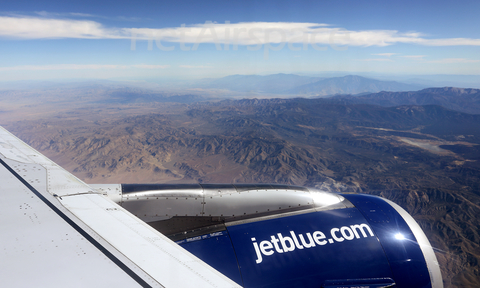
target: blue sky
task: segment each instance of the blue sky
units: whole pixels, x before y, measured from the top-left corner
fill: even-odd
[[[442,74],[480,75],[480,1],[240,1],[91,1],[19,1],[2,3],[0,13],[0,76],[3,81],[21,80],[100,79],[150,80],[155,79],[220,77],[235,74],[262,74],[285,73],[319,74],[329,72],[343,72],[347,74],[370,73],[400,75]]]

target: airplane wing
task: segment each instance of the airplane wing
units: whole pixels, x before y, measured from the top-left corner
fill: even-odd
[[[38,152],[4,129],[0,127],[0,233],[0,279],[4,287],[205,287],[241,287],[163,235]]]

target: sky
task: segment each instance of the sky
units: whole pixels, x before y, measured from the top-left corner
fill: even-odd
[[[423,75],[434,74],[457,75],[480,75],[480,1],[359,1],[277,1],[121,1],[36,1],[18,0],[1,3],[0,10],[0,81],[82,79],[138,80],[213,78],[236,74],[265,74],[286,73],[313,75],[332,72],[350,74],[372,73],[380,75]]]

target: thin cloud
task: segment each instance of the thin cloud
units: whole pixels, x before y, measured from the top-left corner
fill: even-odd
[[[143,20],[146,20],[146,18],[130,17],[121,16],[111,17],[97,15],[93,14],[83,13],[77,13],[73,12],[69,13],[61,13],[42,11],[35,11],[34,14],[40,16],[44,18],[53,18],[57,19],[58,18],[63,19],[71,17],[78,18],[91,18],[106,19],[113,20],[126,21],[135,22]],[[12,14],[8,16],[16,16],[20,18],[24,17],[26,16],[24,16]]]
[[[416,59],[420,60],[424,58],[425,57],[427,56],[425,55],[406,55],[402,56],[398,56],[400,57],[412,59]]]
[[[84,17],[97,17],[96,15],[83,13],[68,13],[73,16]]]
[[[358,61],[373,62],[394,62],[393,60],[386,58],[371,58],[369,59],[358,59]]]
[[[86,64],[60,64],[56,65],[24,65],[20,66],[0,67],[0,71],[31,71],[54,70],[86,70],[113,69],[117,69],[115,70],[122,69],[136,68],[145,69],[165,69],[171,67],[168,65],[146,65],[142,64],[136,65],[108,65]]]
[[[165,69],[171,67],[168,65],[151,65],[142,64],[138,65],[131,65],[131,67],[143,69]]]
[[[379,53],[375,54],[371,54],[371,55],[380,56],[390,57],[394,55],[396,55],[399,53]]]
[[[96,17],[96,16],[92,14],[82,13],[59,13],[43,11],[35,11],[34,14],[44,17],[56,18],[57,17],[72,17],[70,16],[77,17]]]
[[[310,23],[275,22],[245,22],[233,24],[228,23],[224,24],[209,23],[173,28],[156,29],[144,28],[126,28],[122,30],[125,34],[131,34],[138,39],[154,39],[162,41],[171,42],[196,43],[194,44],[205,43],[244,45],[255,45],[289,43],[302,43],[311,44],[365,46],[387,46],[399,42],[416,42],[411,34],[403,34],[396,31],[379,30],[361,31],[352,31],[341,28],[331,28],[328,24]]]
[[[445,64],[460,63],[476,63],[480,62],[480,60],[471,59],[461,58],[444,58],[446,59],[441,59],[437,60],[427,61],[427,63],[441,63]]]
[[[212,68],[214,67],[211,66],[205,66],[201,65],[197,66],[193,65],[179,65],[180,68],[196,69]]]
[[[148,28],[114,28],[106,27],[99,22],[88,20],[56,19],[48,19],[35,17],[15,16],[0,16],[0,37],[30,39],[73,38],[86,39],[122,39],[157,40],[157,46],[163,42],[180,43],[190,43],[196,45],[203,43],[215,43],[219,49],[221,44],[226,45],[253,45],[260,46],[264,44],[290,44],[299,43],[315,45],[362,46],[360,47],[376,46],[383,47],[401,43],[434,46],[450,46],[469,45],[480,46],[480,39],[462,38],[432,39],[426,39],[422,33],[416,32],[403,33],[396,30],[351,30],[333,27],[327,24],[318,23],[288,22],[264,22],[218,23],[207,22],[203,24],[158,29]],[[392,53],[382,53],[377,56],[384,56],[393,55]],[[48,12],[38,12],[48,17]],[[83,17],[93,16],[87,14]]]
[[[26,18],[10,17],[0,17],[0,36],[11,38],[34,39],[63,38],[94,39],[107,39],[122,38],[117,31],[103,27],[100,23],[94,21],[78,20],[48,19],[24,17]]]
[[[429,46],[480,46],[480,39],[462,38],[449,38],[445,39],[420,39],[419,43],[418,44]]]

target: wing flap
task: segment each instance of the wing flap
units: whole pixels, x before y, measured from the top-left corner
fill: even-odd
[[[1,185],[0,193],[8,201],[1,201],[1,239],[0,244],[4,254],[2,260],[1,279],[8,279],[13,286],[38,286],[38,284],[25,285],[22,275],[27,271],[43,279],[54,279],[61,278],[65,280],[49,283],[44,286],[71,286],[73,280],[79,286],[96,286],[133,287],[137,285],[148,287],[239,287],[238,285],[173,242],[124,209],[113,202],[27,145],[0,126],[0,179],[9,185]],[[18,207],[30,207],[33,214],[23,214],[17,211]],[[19,260],[27,264],[22,269],[17,265],[3,264]],[[60,243],[61,249],[54,249],[49,243]],[[44,263],[53,263],[51,268]],[[49,229],[43,230],[48,225]]]
[[[0,165],[1,193],[2,201],[0,201],[0,225],[1,229],[0,238],[0,278],[4,287],[128,287],[146,287],[138,283],[102,253],[74,228],[63,219],[30,189],[9,171],[4,165]],[[68,211],[62,211],[65,215],[70,216]],[[49,199],[52,203],[56,199]]]
[[[180,278],[182,287],[226,287],[217,285],[215,281],[211,280],[223,275],[211,268],[207,270],[203,262],[152,228],[110,200],[101,195],[95,194],[87,194],[83,195],[61,197],[60,201],[64,206],[105,239],[109,243],[120,251],[155,279],[162,279],[161,284],[167,287],[178,287]],[[159,259],[169,259],[163,262]],[[114,225],[116,229],[110,229]]]

